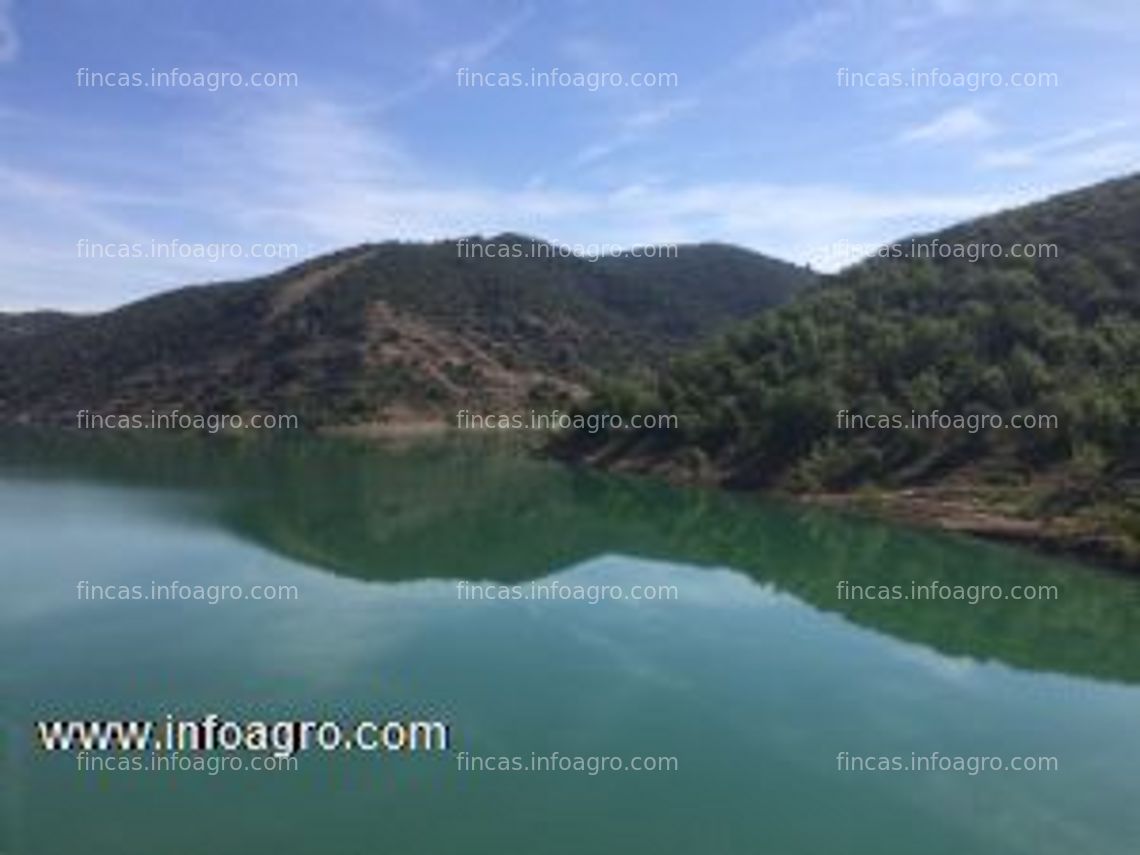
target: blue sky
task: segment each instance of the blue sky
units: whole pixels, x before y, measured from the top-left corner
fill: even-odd
[[[1140,169],[1140,3],[1130,0],[926,0],[664,3],[584,0],[445,2],[410,0],[0,0],[0,309],[101,309],[176,285],[241,277],[283,266],[280,261],[248,258],[254,244],[291,244],[305,256],[369,240],[438,238],[513,230],[568,243],[621,245],[708,240],[731,242],[826,269],[846,258],[848,251]],[[142,73],[176,68],[186,72],[293,73],[295,87],[104,87],[77,84],[79,71]],[[524,73],[556,67],[568,73],[673,73],[675,86],[489,88],[459,85],[457,71]],[[865,73],[939,69],[944,72],[1055,75],[1052,86],[924,86],[863,88],[837,85],[839,68]],[[84,258],[76,249],[81,240],[104,244],[230,244],[242,247],[243,259]]]

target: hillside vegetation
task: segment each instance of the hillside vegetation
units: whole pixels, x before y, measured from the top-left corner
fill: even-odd
[[[679,430],[582,432],[563,444],[561,452],[624,468],[654,470],[744,487],[770,487],[811,492],[942,487],[946,496],[984,498],[1007,512],[1037,519],[1054,517],[1073,525],[1072,537],[1111,539],[1113,551],[1140,543],[1138,484],[1140,463],[1140,177],[1129,177],[955,227],[917,240],[947,244],[1056,244],[1054,258],[873,258],[836,275],[789,305],[761,315],[675,359],[654,380],[624,379],[601,388],[587,409],[596,412],[678,414]],[[1001,416],[1007,425],[1015,414],[1056,415],[1056,428],[1030,430],[909,428],[910,414],[936,411],[950,415]],[[840,412],[876,417],[868,424],[839,417]],[[899,415],[904,427],[882,426],[883,415]]]
[[[8,313],[0,312],[0,340],[23,337],[56,330],[60,328],[75,316],[66,313],[53,311],[36,311],[23,313]]]

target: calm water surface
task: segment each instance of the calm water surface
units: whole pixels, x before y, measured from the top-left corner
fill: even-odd
[[[0,715],[0,852],[9,853],[620,853],[1136,855],[1140,842],[1140,597],[1135,580],[1002,547],[778,505],[568,470],[483,447],[447,444],[384,450],[331,441],[269,443],[67,438],[7,436],[0,451]],[[452,748],[442,755],[304,754],[293,773],[79,772],[73,756],[39,751],[31,727],[37,718],[199,718],[209,711],[234,719],[439,717],[452,725]],[[862,584],[1056,584],[1056,602],[849,602],[835,598],[840,579]],[[861,755],[1054,755],[1059,770],[1038,773],[842,772],[835,761],[840,751]],[[676,601],[470,601],[457,597],[458,580],[521,584],[554,579],[569,585],[676,585]],[[675,773],[465,772],[456,768],[459,751],[480,755],[676,756]],[[123,602],[78,600],[76,584],[296,585],[295,601]]]

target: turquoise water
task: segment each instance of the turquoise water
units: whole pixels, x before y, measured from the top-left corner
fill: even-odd
[[[442,444],[385,450],[331,441],[261,444],[196,441],[98,441],[41,436],[11,438],[0,455],[0,526],[4,591],[0,606],[4,729],[0,851],[14,853],[391,852],[996,853],[1133,855],[1140,839],[1140,673],[1138,585],[1134,580],[1001,547],[807,510],[563,469],[484,446]],[[39,750],[31,725],[39,718],[198,718],[211,711],[233,719],[438,717],[451,724],[451,749],[431,754],[304,753],[292,772],[82,772],[73,755]],[[836,599],[837,581],[911,584],[934,580],[958,584],[1054,584],[1060,597],[1052,602],[853,602]],[[149,586],[174,580],[191,585],[296,585],[296,600],[90,602],[76,597],[78,582]],[[1059,768],[1048,772],[855,772],[836,768],[841,751],[859,755],[1052,756]],[[674,587],[675,600],[491,601],[457,597],[458,581]],[[459,755],[676,757],[674,772],[461,771]]]

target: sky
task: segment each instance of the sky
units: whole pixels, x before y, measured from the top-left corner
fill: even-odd
[[[338,248],[371,241],[440,239],[514,231],[584,248],[704,241],[729,242],[826,271],[876,245],[1140,169],[1140,4],[1133,0],[750,0],[700,3],[635,0],[319,0],[0,0],[0,310],[101,310],[178,285],[245,278]],[[529,86],[478,85],[513,73],[528,83],[534,70],[548,75]],[[153,85],[106,85],[134,73],[144,83],[173,68]],[[266,73],[279,75],[280,85],[251,85]],[[912,85],[858,85],[892,78]]]

